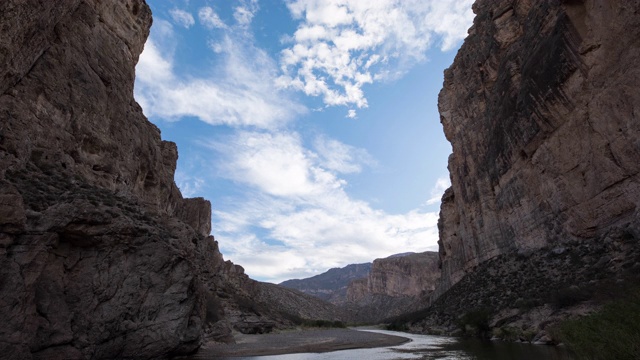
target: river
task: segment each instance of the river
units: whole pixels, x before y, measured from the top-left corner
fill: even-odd
[[[364,330],[410,338],[411,342],[396,346],[376,348],[346,350],[323,353],[303,353],[282,355],[243,357],[212,357],[216,360],[384,360],[407,359],[471,360],[573,360],[567,350],[562,347],[535,345],[524,343],[515,343],[494,341],[490,342],[468,339],[461,339],[441,336],[419,335],[381,330]]]

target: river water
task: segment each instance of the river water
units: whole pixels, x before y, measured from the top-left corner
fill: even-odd
[[[397,346],[367,349],[358,349],[346,350],[324,353],[306,353],[266,356],[222,358],[216,357],[216,360],[340,360],[385,360],[408,359],[469,360],[573,360],[567,350],[562,347],[535,345],[526,343],[490,342],[468,339],[460,339],[449,337],[425,335],[418,335],[380,330],[365,330],[409,338],[413,341]]]

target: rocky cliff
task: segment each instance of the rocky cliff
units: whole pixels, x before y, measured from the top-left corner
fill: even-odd
[[[438,252],[424,252],[422,253],[410,253],[373,260],[371,270],[366,278],[354,280],[348,285],[346,298],[348,307],[356,316],[359,321],[374,322],[409,311],[419,309],[423,304],[420,299],[428,296],[434,291],[440,276]]]
[[[291,303],[289,293],[248,279],[241,267],[224,261],[210,232],[210,203],[203,199],[183,199],[173,179],[178,154],[175,144],[161,140],[160,131],[144,117],[133,97],[134,68],[151,26],[151,12],[143,0],[107,1],[92,0],[20,1],[0,1],[0,229],[0,351],[5,357],[19,359],[65,359],[158,358],[195,351],[203,340],[203,334],[219,340],[228,340],[231,328],[248,332],[266,331],[275,326],[290,324],[289,316],[323,317],[327,306],[297,293]],[[264,310],[259,306],[276,298],[282,303]],[[304,309],[295,308],[292,304],[304,304]]]
[[[456,283],[469,271],[482,262],[504,253],[522,252],[547,246],[605,236],[610,233],[621,232],[639,235],[640,173],[640,122],[639,61],[640,4],[636,2],[584,0],[560,1],[505,0],[501,1],[478,0],[474,6],[475,22],[453,64],[445,73],[444,86],[439,96],[439,108],[445,133],[454,150],[449,160],[452,187],[444,194],[439,227],[440,231],[443,281],[445,289]]]
[[[439,96],[439,107],[445,134],[454,149],[448,161],[452,185],[443,197],[439,224],[442,283],[436,295],[440,295],[430,316],[451,319],[470,309],[485,308],[492,314],[503,310],[503,324],[524,317],[523,310],[552,302],[553,294],[574,293],[575,302],[592,298],[598,287],[609,281],[620,284],[637,278],[638,242],[640,235],[640,142],[640,90],[640,5],[637,1],[557,0],[478,0],[473,7],[476,17],[468,36],[450,68],[445,71],[444,86]],[[526,306],[514,305],[518,301],[529,302]]]
[[[358,302],[368,295],[384,295],[394,297],[406,296],[411,297],[423,296],[427,293],[433,291],[440,276],[438,265],[438,252],[425,252],[423,253],[413,253],[373,260],[370,273],[365,279],[354,281],[349,285],[347,292],[347,301]]]

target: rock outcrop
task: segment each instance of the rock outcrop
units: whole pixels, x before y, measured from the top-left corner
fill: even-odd
[[[191,202],[183,200],[172,179],[178,154],[175,145],[161,140],[159,130],[145,119],[133,96],[134,66],[145,42],[151,21],[151,13],[143,1],[103,2],[94,1],[34,2],[5,1],[0,6],[3,38],[0,47],[0,118],[1,128],[0,151],[1,213],[10,214],[1,219],[2,242],[1,291],[2,353],[18,358],[85,358],[152,357],[192,351],[198,347],[205,309],[200,282],[196,280],[199,257],[215,246],[205,227],[193,228],[180,219],[191,219]],[[211,210],[208,202],[201,200],[199,212]]]
[[[374,260],[368,277],[367,286],[368,293],[385,295],[394,297],[403,296],[420,296],[426,293],[433,291],[440,276],[438,265],[438,253],[434,252],[425,252],[421,253],[414,253]]]
[[[620,231],[639,236],[640,162],[640,120],[639,66],[640,4],[626,1],[603,2],[594,0],[556,1],[508,0],[498,1],[480,0],[474,5],[475,21],[453,64],[445,73],[444,87],[439,96],[439,107],[445,134],[454,149],[449,161],[452,186],[443,197],[440,225],[443,291],[449,288],[480,263],[504,253],[525,252],[547,246],[605,236],[611,232]]]
[[[366,278],[354,280],[349,285],[347,289],[347,306],[359,321],[372,322],[377,322],[383,319],[401,314],[408,311],[416,310],[425,305],[419,300],[428,296],[434,291],[440,276],[438,252],[424,252],[422,253],[407,253],[374,260],[371,266],[371,270]]]
[[[277,289],[262,296],[264,285],[249,279],[240,267],[224,260],[210,231],[211,203],[201,198],[184,200],[173,179],[178,154],[175,144],[161,140],[159,129],[147,121],[133,97],[134,68],[151,26],[151,12],[143,0],[105,1],[93,0],[41,1],[0,1],[0,256],[0,351],[6,359],[67,359],[158,358],[192,352],[200,346],[204,334],[216,340],[228,341],[231,328],[253,333],[292,323],[283,309],[258,312],[251,304],[272,301]],[[316,306],[306,305],[304,316],[323,316],[326,303]]]
[[[519,321],[535,325],[532,332],[540,331],[549,323],[523,319],[551,304],[555,294],[572,293],[573,305],[596,298],[600,290],[639,280],[635,265],[639,262],[637,247],[640,240],[640,90],[640,3],[634,1],[556,0],[478,0],[474,5],[475,21],[453,64],[445,73],[444,86],[439,96],[439,107],[445,134],[454,149],[448,161],[452,185],[443,196],[439,223],[442,276],[441,284],[432,298],[434,303],[424,323],[415,323],[417,328],[446,323],[454,327],[458,317],[469,311],[482,309],[490,314],[499,326]]]

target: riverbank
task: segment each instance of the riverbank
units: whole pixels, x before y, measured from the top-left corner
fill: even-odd
[[[408,338],[365,331],[331,328],[333,329],[313,329],[290,331],[268,334],[256,335],[234,334],[235,344],[207,343],[195,354],[183,359],[209,359],[217,357],[230,357],[276,355],[309,352],[316,353],[350,349],[392,346],[403,344],[410,341]]]

